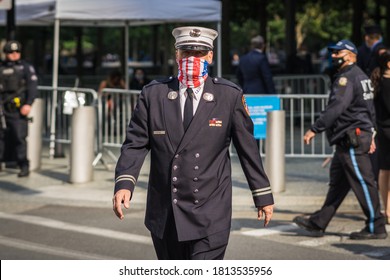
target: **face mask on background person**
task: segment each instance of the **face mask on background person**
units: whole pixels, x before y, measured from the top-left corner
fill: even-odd
[[[143,80],[144,79],[144,75],[142,74],[136,74],[135,77],[137,80]]]
[[[345,62],[344,58],[345,56],[345,55],[342,57],[338,57],[332,58],[332,65],[335,69],[339,69]]]

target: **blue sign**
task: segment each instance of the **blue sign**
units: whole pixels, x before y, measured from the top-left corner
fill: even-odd
[[[274,110],[280,110],[280,98],[276,96],[245,96],[246,101],[250,114],[252,120],[254,124],[254,137],[257,139],[266,139],[266,132],[267,112]]]

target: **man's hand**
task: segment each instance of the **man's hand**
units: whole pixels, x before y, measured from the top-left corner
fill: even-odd
[[[121,205],[122,203],[127,210],[130,206],[131,191],[129,190],[123,189],[116,192],[113,198],[113,209],[117,217],[122,220],[124,217],[123,211],[122,210]]]
[[[268,205],[266,206],[261,206],[257,207],[258,211],[258,220],[261,220],[263,216],[263,212],[264,214],[264,227],[266,227],[269,223],[271,220],[273,213],[273,205]]]
[[[368,153],[371,154],[375,152],[376,150],[375,138],[373,136],[372,141],[370,147],[370,149]]]
[[[31,105],[26,104],[22,106],[20,110],[21,115],[26,116],[30,113],[31,109]]]
[[[305,144],[308,144],[306,145],[310,144],[311,139],[314,137],[315,137],[316,133],[314,132],[310,129],[305,133],[305,134],[303,138]]]

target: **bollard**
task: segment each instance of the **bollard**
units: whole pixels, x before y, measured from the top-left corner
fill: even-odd
[[[27,157],[29,160],[29,167],[30,171],[39,170],[41,166],[42,139],[43,120],[44,104],[44,100],[40,98],[36,98],[33,103],[28,117],[31,121],[30,120],[28,125],[27,148]]]
[[[72,130],[71,135],[70,160],[70,172],[69,181],[72,183],[85,183],[93,180],[93,170],[95,134],[95,124],[96,120],[95,115],[95,108],[91,106],[84,106],[73,109],[73,113],[71,123]]]
[[[280,111],[276,110],[267,112],[266,142],[265,145],[266,154],[265,159],[265,167],[268,177],[270,181],[272,191],[276,193],[285,191],[285,111]]]

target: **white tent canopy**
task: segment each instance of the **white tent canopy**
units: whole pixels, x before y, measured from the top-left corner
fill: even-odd
[[[56,0],[15,0],[15,14],[16,24],[19,25],[31,26],[34,25],[49,25],[54,23],[55,14],[56,10]],[[0,24],[5,26],[6,22],[6,11],[2,10],[4,11],[0,11]]]
[[[221,1],[215,0],[185,0],[175,1],[174,5],[167,5],[167,0],[60,0],[15,0],[15,16],[17,25],[55,25],[53,63],[53,86],[57,86],[58,72],[58,64],[54,61],[58,58],[59,52],[58,48],[59,40],[59,25],[98,26],[125,26],[127,30],[129,25],[140,25],[157,23],[178,22],[216,22],[220,32],[221,10]],[[0,24],[5,24],[6,20],[6,11],[0,11]],[[219,35],[217,46],[217,59],[221,56],[220,44],[221,40]],[[221,75],[221,68],[220,59],[218,59],[217,71],[219,76]],[[128,56],[128,50],[129,38],[126,38],[125,43],[126,56]]]
[[[70,25],[123,25],[127,22],[135,24],[148,24],[152,22],[219,22],[221,19],[221,1],[215,0],[185,0],[175,1],[174,5],[167,5],[167,0],[59,0],[15,0],[16,21],[18,25],[42,25],[53,24],[56,18],[60,20],[61,24]],[[5,24],[5,11],[0,11],[0,23]]]
[[[56,18],[64,22],[71,21],[91,21],[96,23],[96,21],[112,21],[116,22],[121,21],[149,21],[172,22],[177,22],[181,21],[186,22],[200,21],[217,22],[221,20],[221,2],[214,0],[203,0],[191,1],[185,0],[175,1],[174,5],[168,5],[166,0],[113,0],[109,1],[105,0],[57,0]]]
[[[221,34],[220,22],[221,20],[221,1],[215,0],[181,0],[169,5],[166,0],[15,0],[15,17],[17,25],[43,25],[54,24],[53,76],[52,85],[56,89],[58,85],[58,72],[60,25],[83,25],[102,26],[106,25],[117,26],[125,26],[126,30],[125,47],[125,57],[128,57],[128,48],[129,44],[128,31],[128,25],[135,25],[174,22],[217,22],[219,34]],[[56,108],[52,108],[52,117],[50,141],[50,157],[54,156],[55,130],[55,112]],[[219,36],[217,46],[217,70],[218,76],[221,76],[221,36]],[[5,24],[6,15],[6,11],[0,11],[0,23]],[[57,104],[57,92],[53,91],[53,104]],[[128,78],[127,72],[125,77]]]

